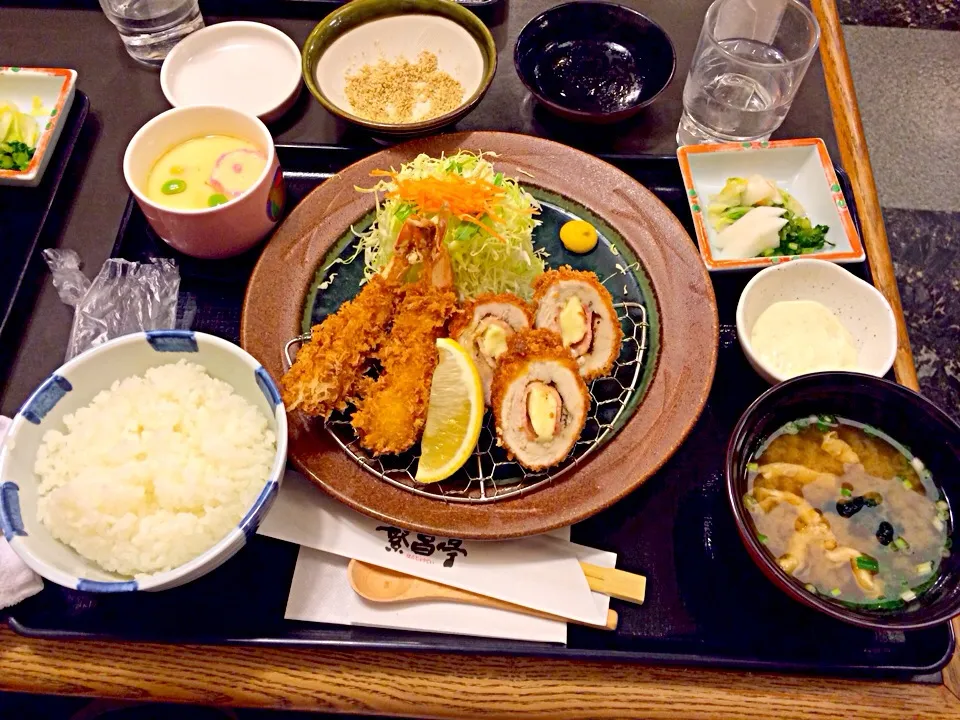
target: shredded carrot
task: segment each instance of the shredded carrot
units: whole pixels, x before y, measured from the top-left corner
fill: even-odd
[[[488,217],[495,222],[502,223],[503,221],[499,215],[492,210],[488,210],[487,213]]]
[[[395,187],[387,192],[387,197],[411,203],[421,212],[429,214],[448,214],[481,227],[493,236],[502,240],[502,236],[482,220],[485,215],[495,222],[503,222],[495,212],[496,202],[505,195],[505,190],[485,179],[468,178],[456,173],[450,173],[441,178],[431,176],[415,179],[401,179],[396,171],[373,170],[371,176],[390,178]]]
[[[480,219],[467,215],[459,215],[459,219],[472,223],[487,231],[492,236],[499,240],[504,241],[505,239],[503,236],[492,228],[485,224]]]

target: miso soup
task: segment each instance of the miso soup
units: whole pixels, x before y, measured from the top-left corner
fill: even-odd
[[[915,599],[936,580],[941,560],[949,554],[950,511],[925,464],[896,440],[874,428],[835,416],[813,416],[787,423],[766,440],[748,465],[748,491],[744,498],[758,538],[784,571],[796,578],[809,591],[853,605],[877,608],[897,608]]]

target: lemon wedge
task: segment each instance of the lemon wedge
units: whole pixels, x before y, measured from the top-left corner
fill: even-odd
[[[424,431],[421,443],[421,456],[414,479],[421,483],[433,483],[449,477],[464,465],[471,455],[478,441],[484,412],[484,402],[482,384],[476,366],[463,348],[451,338],[440,338],[436,343],[439,354],[439,361],[433,376]]]

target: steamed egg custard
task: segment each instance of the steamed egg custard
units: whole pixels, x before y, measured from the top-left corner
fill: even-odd
[[[173,147],[160,157],[148,174],[146,196],[156,204],[175,209],[203,209],[223,204],[237,197],[254,185],[266,166],[266,154],[254,144],[248,141],[226,135],[209,135],[188,140]]]

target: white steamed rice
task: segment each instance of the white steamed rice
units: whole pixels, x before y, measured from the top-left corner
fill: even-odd
[[[50,430],[43,437],[34,468],[40,479],[38,517],[54,536],[106,570],[125,575],[149,574],[175,568],[208,550],[237,526],[265,485],[274,459],[276,440],[265,415],[227,383],[209,376],[203,367],[183,361],[149,369],[144,376],[128,377],[97,395],[89,405],[64,418],[65,432]]]

